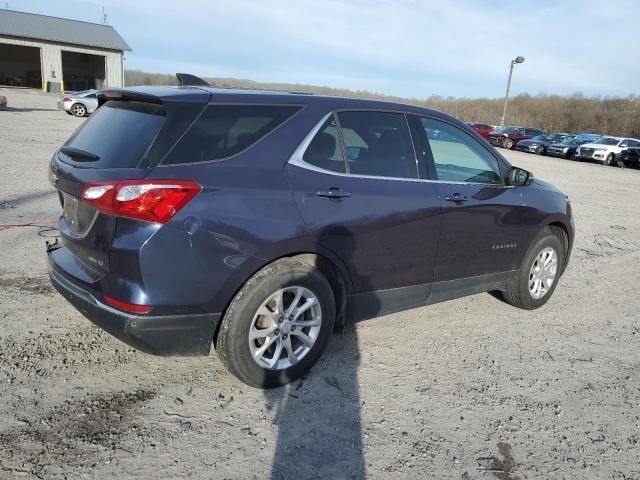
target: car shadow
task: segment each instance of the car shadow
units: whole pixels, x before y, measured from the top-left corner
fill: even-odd
[[[6,106],[8,107],[0,107],[0,111],[11,112],[30,112],[51,111],[55,111],[59,110],[54,108],[53,109],[47,108],[21,108]]]
[[[365,477],[365,464],[362,441],[361,414],[361,403],[358,382],[358,369],[360,362],[359,342],[355,325],[350,322],[346,325],[337,327],[326,351],[315,366],[300,379],[284,387],[264,391],[267,410],[275,411],[274,423],[277,429],[276,442],[270,479],[301,479],[320,478],[343,479],[360,479]],[[355,284],[367,285],[366,279],[358,276],[351,262],[356,247],[354,234],[347,228],[340,225],[324,229],[318,236],[318,251],[326,250],[324,243],[338,242],[341,248],[342,260],[349,269]]]

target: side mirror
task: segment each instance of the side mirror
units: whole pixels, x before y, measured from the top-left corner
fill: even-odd
[[[523,186],[528,185],[532,183],[534,179],[534,177],[532,173],[528,171],[518,167],[512,167],[510,174],[510,184],[513,186]]]

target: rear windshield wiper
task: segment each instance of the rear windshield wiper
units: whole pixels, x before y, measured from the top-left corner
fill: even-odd
[[[101,157],[95,154],[78,148],[67,146],[63,146],[60,150],[60,152],[79,161],[97,161]]]

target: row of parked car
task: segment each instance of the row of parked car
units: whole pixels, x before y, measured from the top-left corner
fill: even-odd
[[[468,125],[494,146],[526,152],[575,160],[595,161],[604,165],[623,167],[640,167],[640,140],[634,138],[607,136],[585,133],[578,134],[564,133],[545,134],[541,129],[516,126],[497,127],[475,122],[469,122]]]

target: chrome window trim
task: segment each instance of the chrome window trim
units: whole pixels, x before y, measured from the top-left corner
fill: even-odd
[[[295,150],[287,162],[287,164],[308,170],[320,173],[341,177],[360,178],[367,179],[397,181],[430,183],[463,185],[474,185],[491,186],[499,188],[511,188],[515,187],[511,185],[474,182],[462,182],[448,181],[429,179],[393,177],[387,177],[344,173],[327,170],[305,162],[303,158],[305,152],[313,139],[325,123],[335,113],[332,111],[323,116],[319,122],[312,128]]]

